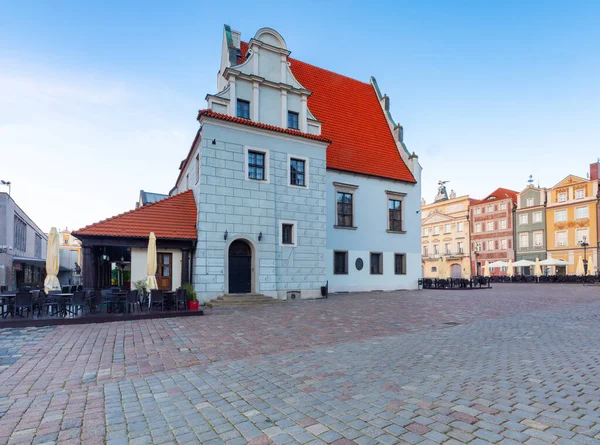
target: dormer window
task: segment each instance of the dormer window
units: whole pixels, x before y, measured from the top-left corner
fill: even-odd
[[[251,102],[239,99],[237,101],[237,117],[246,119],[250,119],[249,112],[250,103]]]
[[[298,118],[299,120],[299,114],[295,112],[289,111],[288,112],[288,128],[291,129],[298,130],[299,128],[299,123]]]

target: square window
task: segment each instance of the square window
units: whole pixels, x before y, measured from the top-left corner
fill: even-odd
[[[237,117],[247,119],[249,119],[249,110],[250,102],[245,100],[237,99]]]
[[[536,212],[534,213],[533,214],[533,222],[535,223],[542,222],[542,213],[540,212]]]
[[[293,224],[282,224],[282,244],[288,245],[292,245],[294,244],[293,239],[293,234],[294,236],[293,229],[294,228]]]
[[[343,227],[353,227],[353,196],[351,193],[343,192],[337,192],[337,225]]]
[[[299,115],[298,113],[290,111],[288,111],[288,128],[297,130],[299,129],[299,125],[298,121]]]
[[[521,225],[525,225],[528,224],[528,214],[525,213],[520,215],[520,223]]]
[[[565,210],[558,210],[556,211],[555,212],[555,216],[554,218],[555,222],[563,222],[567,221],[567,211]]]
[[[562,193],[558,193],[557,197],[557,201],[560,202],[566,202],[567,198],[567,193],[565,192],[560,192]]]
[[[589,217],[589,208],[587,207],[580,207],[575,209],[575,218],[578,219],[584,219]]]
[[[263,153],[252,151],[248,151],[248,178],[256,180],[265,180],[265,153]]]
[[[534,199],[532,198],[528,198],[527,201],[527,207],[530,207],[534,205]]]
[[[383,257],[382,253],[371,253],[370,256],[370,273],[373,274],[383,274]]]
[[[305,160],[290,158],[290,184],[297,186],[305,186]]]
[[[579,189],[575,191],[575,198],[578,199],[583,199],[585,196],[585,189]]]
[[[398,275],[402,275],[406,274],[406,255],[404,254],[395,254],[395,274]]]
[[[348,274],[348,252],[336,251],[334,253],[334,274]]]
[[[402,201],[395,199],[388,199],[388,208],[389,226],[389,230],[398,232],[402,231]]]

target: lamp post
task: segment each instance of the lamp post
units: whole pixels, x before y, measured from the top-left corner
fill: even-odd
[[[8,186],[9,192],[8,191],[9,197],[11,194],[11,183],[10,181],[0,180],[0,184],[3,185]]]
[[[580,246],[583,247],[584,251],[583,263],[584,271],[584,275],[587,275],[588,263],[586,255],[587,248],[589,245],[590,244],[586,242],[586,237],[584,236],[580,242]]]

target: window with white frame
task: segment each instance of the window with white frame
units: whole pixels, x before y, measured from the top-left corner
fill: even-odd
[[[451,250],[451,243],[445,243],[445,254],[448,255],[452,253]]]
[[[566,231],[557,231],[555,234],[555,240],[556,246],[567,246],[568,242],[568,232]]]
[[[475,232],[477,233],[481,233],[482,229],[482,227],[481,223],[476,223],[475,226]]]
[[[334,251],[334,274],[339,275],[344,275],[348,274],[348,251]]]
[[[380,252],[371,252],[370,255],[370,273],[374,275],[378,275],[383,274],[383,254]]]
[[[543,232],[541,231],[537,231],[533,233],[533,243],[534,247],[542,247],[543,245]]]
[[[529,234],[527,233],[520,233],[519,238],[519,247],[522,248],[528,248],[529,246]]]
[[[566,209],[562,210],[556,210],[554,216],[554,221],[557,222],[563,222],[567,221],[567,213]]]
[[[388,213],[387,217],[388,221],[388,232],[397,232],[404,233],[404,210],[403,201],[405,194],[389,191],[387,191],[388,205],[387,207]]]
[[[534,199],[532,198],[527,198],[526,205],[528,207],[530,207],[534,205]]]
[[[394,264],[395,274],[399,275],[403,275],[406,274],[406,254],[400,254],[396,253],[394,256]]]
[[[575,198],[577,199],[581,199],[585,198],[585,189],[581,188],[582,189],[577,189],[575,192]]]
[[[270,160],[269,151],[267,150],[254,147],[244,146],[245,154],[245,176],[246,180],[251,181],[270,183],[270,178],[269,172],[270,168]]]
[[[464,230],[464,222],[458,222],[457,225],[457,232],[463,232]]]
[[[356,208],[354,200],[354,195],[358,187],[354,185],[334,182],[333,184],[336,191],[335,197],[336,201],[336,217],[335,228],[355,229],[355,216]]]
[[[507,249],[507,240],[505,239],[501,239],[500,242],[500,248],[504,250]]]
[[[488,205],[487,208],[487,213],[492,213],[493,211],[493,205]]]
[[[423,246],[423,256],[427,256],[429,255],[429,251],[428,246]]]
[[[481,241],[476,241],[474,247],[475,251],[481,251],[482,249],[482,245]]]
[[[489,251],[493,251],[494,249],[494,241],[492,240],[488,240],[487,243],[487,250]]]
[[[423,229],[423,236],[428,236],[429,234],[429,229],[430,228],[426,227],[424,228]]]
[[[576,244],[580,244],[583,242],[589,242],[589,229],[585,228],[586,229],[577,229],[576,232]]]
[[[542,212],[534,212],[533,215],[533,222],[536,223],[542,222]]]
[[[528,214],[526,213],[524,213],[520,215],[520,224],[523,225],[527,225],[528,223]]]
[[[579,207],[575,209],[575,218],[578,219],[585,219],[589,217],[589,209],[586,205],[586,207]]]
[[[437,244],[436,244],[434,245],[433,246],[433,254],[435,255],[439,255],[439,248]]]
[[[507,207],[507,204],[504,202],[500,204],[499,207],[500,210],[505,211]]]
[[[292,186],[301,187],[308,187],[308,159],[303,157],[288,155],[288,163],[289,167],[288,176],[288,184]]]
[[[481,213],[481,211],[482,209],[478,207],[478,208],[475,209],[475,213],[476,215],[480,215]]]
[[[451,231],[451,224],[445,224],[444,227],[444,233],[450,233]]]
[[[504,219],[499,221],[501,222],[499,223],[500,227],[501,230],[505,230],[507,227],[507,221],[508,220]]]
[[[567,198],[567,192],[561,192],[557,194],[557,200],[559,203],[564,202],[566,202]]]
[[[458,242],[457,243],[457,249],[459,254],[465,253],[464,252],[464,242],[460,241]]]
[[[493,231],[494,229],[494,222],[492,221],[488,221],[486,224],[486,231]]]
[[[433,235],[439,235],[440,231],[440,227],[438,226],[434,226],[433,229]]]
[[[297,221],[282,220],[280,223],[279,243],[281,246],[296,247],[297,245]]]

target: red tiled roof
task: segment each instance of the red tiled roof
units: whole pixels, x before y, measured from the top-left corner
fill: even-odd
[[[300,131],[288,129],[245,119],[231,116],[224,114],[215,112],[209,109],[199,110],[198,119],[202,116],[224,120],[267,130],[288,134],[318,141],[329,143],[332,142],[323,136],[300,132]]]
[[[190,190],[151,204],[146,205],[90,225],[73,232],[73,236],[100,236],[121,237],[148,238],[150,232],[154,232],[158,239],[197,239],[196,220],[197,211],[193,192]]]
[[[313,115],[322,123],[322,135],[333,142],[327,149],[327,167],[334,169],[411,182],[416,182],[415,178],[401,158],[375,90],[372,85],[293,59],[289,58],[293,75],[304,87],[312,92],[308,99],[308,106]],[[238,63],[244,63],[249,44],[241,42],[241,57],[238,57]]]
[[[486,201],[490,198],[494,198],[499,200],[511,198],[513,202],[517,203],[518,192],[508,189],[503,188],[499,188],[494,191],[481,200],[480,203],[484,203]]]

